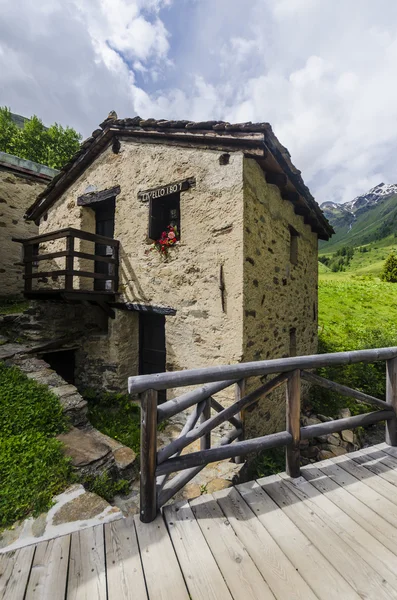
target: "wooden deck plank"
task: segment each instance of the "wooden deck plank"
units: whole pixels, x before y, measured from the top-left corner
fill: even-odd
[[[164,508],[164,515],[175,551],[177,555],[192,600],[233,600],[231,595],[215,560],[187,501],[183,501]]]
[[[106,565],[108,596],[108,600],[142,600],[147,599],[147,595],[145,581],[139,551],[138,544],[133,517],[114,521],[104,525],[105,535],[106,561]]]
[[[342,468],[342,464],[337,464],[331,460],[321,462],[321,471],[367,506],[376,512],[393,526],[397,528],[397,506],[392,502],[376,490],[376,484],[383,480],[371,474],[362,481],[361,481],[348,472],[347,468]],[[360,468],[355,462],[356,468],[352,469],[357,473]],[[371,481],[371,485],[367,484]]]
[[[278,476],[259,480],[260,484],[276,503],[321,552],[326,556],[329,561],[357,592],[362,597],[375,600],[395,598],[397,594],[385,580],[367,563],[348,546],[317,514],[316,505],[309,500],[299,499],[298,495]]]
[[[274,595],[258,570],[241,541],[237,537],[216,501],[211,495],[205,494],[189,502],[195,516],[203,534],[230,590],[234,600],[274,600]]]
[[[395,485],[379,476],[371,470],[362,465],[358,464],[355,460],[351,459],[347,456],[342,456],[331,459],[333,463],[338,465],[348,473],[385,498],[397,506],[397,491]],[[397,515],[396,506],[393,513]]]
[[[397,555],[397,529],[392,526],[382,517],[347,491],[317,468],[323,463],[316,463],[302,468],[302,476],[309,481],[320,492],[364,528],[371,536],[379,541],[392,552]]]
[[[394,554],[336,505],[332,502],[330,498],[319,492],[317,488],[305,479],[301,478],[294,481],[286,479],[285,483],[290,486],[300,499],[304,500],[309,500],[316,508],[314,509],[316,513],[335,533],[378,573],[397,591],[397,556]]]
[[[189,596],[179,564],[162,516],[158,515],[156,519],[151,523],[145,524],[141,522],[137,514],[134,518],[140,550],[147,589],[150,600],[189,600]]]
[[[67,594],[67,600],[107,600],[105,564],[104,539],[104,534],[103,525],[99,525],[72,534],[69,564],[69,570]]]
[[[68,535],[37,544],[28,585],[25,600],[64,600],[66,590],[69,556],[71,537]]]
[[[295,567],[282,551],[234,487],[213,494],[237,536],[246,548],[252,559],[268,584],[274,595],[279,600],[315,600],[317,597],[298,572]]]
[[[359,599],[360,597],[347,582],[323,555],[265,492],[257,482],[249,482],[235,487],[285,554],[291,561],[308,584],[321,600]]]
[[[349,458],[353,460],[373,473],[384,479],[392,485],[397,486],[397,459],[380,450],[371,448],[367,448],[360,451],[349,454]]]
[[[32,562],[35,551],[35,546],[29,546],[12,552],[0,555],[0,600],[21,600],[24,596],[30,572]]]

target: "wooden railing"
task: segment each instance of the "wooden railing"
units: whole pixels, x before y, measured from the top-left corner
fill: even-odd
[[[141,410],[141,466],[140,517],[143,522],[151,522],[156,517],[157,511],[202,469],[211,462],[245,456],[250,453],[278,447],[286,447],[286,470],[291,477],[300,476],[300,444],[301,440],[368,425],[381,421],[386,421],[386,443],[397,446],[397,347],[388,348],[287,358],[133,377],[129,377],[129,394],[140,394]],[[300,427],[301,401],[301,379],[318,386],[333,390],[339,394],[353,398],[359,402],[376,407],[376,411],[304,427]],[[386,361],[386,397],[385,401],[316,375],[307,370],[332,365],[341,365],[357,363],[371,363],[376,361]],[[277,388],[286,382],[286,430],[245,441],[241,412]],[[157,427],[161,422],[193,406],[193,408],[178,438],[161,448],[157,449]],[[157,391],[165,389],[199,384],[201,387],[161,404],[157,405]],[[212,396],[232,385],[236,386],[236,401],[226,409]],[[222,438],[218,446],[211,448],[211,431],[228,420],[234,428]],[[277,375],[248,394],[244,394],[244,383],[248,377],[271,375]],[[200,450],[181,456],[182,450],[200,438]],[[169,481],[169,474],[182,471]],[[216,413],[211,416],[211,408]]]
[[[14,238],[12,240],[23,244],[23,260],[25,267],[24,278],[25,282],[24,293],[29,294],[33,292],[32,287],[33,280],[51,277],[53,278],[64,277],[64,285],[55,289],[68,292],[77,291],[74,282],[74,277],[85,278],[109,282],[109,289],[101,290],[112,293],[116,293],[118,289],[119,241],[114,239],[69,227],[26,239]],[[104,255],[84,252],[76,251],[75,239],[82,240],[111,248],[111,255]],[[51,243],[65,238],[64,249],[51,252],[40,253],[40,245]],[[51,270],[40,271],[39,264],[43,261],[51,261],[65,257],[64,268],[57,266]],[[87,271],[77,269],[75,259],[82,259],[94,262],[92,270]],[[109,265],[114,265],[113,272],[101,273],[95,271],[94,263],[105,263]]]

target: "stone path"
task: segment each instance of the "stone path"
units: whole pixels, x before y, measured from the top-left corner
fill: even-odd
[[[83,486],[75,484],[54,498],[54,504],[49,511],[41,514],[36,518],[29,518],[0,533],[0,553],[5,552],[57,537],[122,518],[123,514],[117,507],[111,505],[102,498],[85,490]]]

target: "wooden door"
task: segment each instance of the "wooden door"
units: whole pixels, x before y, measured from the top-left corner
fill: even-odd
[[[98,203],[95,207],[96,227],[96,234],[108,237],[114,239],[115,215],[115,198]],[[114,275],[114,265],[105,262],[95,261],[95,273],[105,274]],[[113,281],[101,279],[94,279],[94,290],[111,291],[113,288]],[[113,247],[100,244],[95,244],[95,254],[100,256],[113,257]]]
[[[148,314],[140,313],[140,374],[152,374],[166,371],[166,353],[165,330],[165,316],[152,313]],[[159,392],[158,399],[159,403],[166,401],[166,390]]]

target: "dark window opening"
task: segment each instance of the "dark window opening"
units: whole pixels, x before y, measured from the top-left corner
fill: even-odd
[[[114,239],[115,219],[115,197],[91,205],[95,212],[95,234]],[[115,269],[114,265],[103,261],[95,261],[95,273],[107,275],[114,275]],[[105,257],[114,258],[114,247],[96,243],[95,246],[95,255]],[[94,279],[94,290],[112,291],[112,280]]]
[[[180,194],[178,193],[161,198],[150,199],[149,230],[149,238],[153,240],[158,240],[163,232],[167,230],[168,226],[176,227],[179,240],[181,234],[180,223]]]
[[[39,253],[40,245],[38,244],[34,244],[32,247],[32,257],[33,259],[32,266],[37,268],[39,265],[39,261],[35,260],[35,257],[38,257]]]
[[[297,343],[296,332],[296,328],[291,328],[289,334],[290,339],[289,340],[289,356],[292,357],[297,355]]]
[[[297,264],[298,262],[298,243],[299,233],[291,226],[289,227],[290,237],[290,260],[291,264]]]
[[[63,350],[61,351],[48,353],[42,355],[43,360],[47,362],[53,370],[65,380],[69,384],[75,384],[75,350]]]

